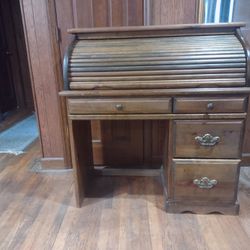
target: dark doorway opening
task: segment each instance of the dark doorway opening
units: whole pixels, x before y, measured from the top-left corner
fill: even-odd
[[[25,37],[23,27],[21,11],[19,3],[19,0],[2,0],[0,3],[0,131],[8,127],[17,121],[28,115],[34,111],[34,104],[31,86],[31,81],[29,71],[27,55],[25,43]]]

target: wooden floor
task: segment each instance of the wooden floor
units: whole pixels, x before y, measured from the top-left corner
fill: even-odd
[[[83,207],[79,209],[74,207],[74,203],[72,179],[72,173],[36,173],[29,171],[29,165],[39,154],[39,147],[36,142],[25,155],[18,156],[0,155],[0,249],[32,249],[36,250],[43,249],[124,249],[129,250],[166,249],[191,250],[198,249],[241,250],[250,249],[250,191],[245,190],[240,192],[240,198],[241,208],[239,216],[208,215],[178,214],[167,214],[163,208],[162,188],[158,179],[151,177],[96,177],[89,189],[89,193]]]

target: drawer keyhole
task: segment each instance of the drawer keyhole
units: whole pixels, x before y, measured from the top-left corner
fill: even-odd
[[[214,108],[214,104],[211,102],[207,104],[207,109],[209,110],[213,110]]]
[[[121,111],[122,111],[124,107],[123,106],[122,104],[116,104],[115,106],[116,110]]]

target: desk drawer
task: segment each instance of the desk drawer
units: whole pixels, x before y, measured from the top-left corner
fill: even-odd
[[[174,196],[175,200],[179,200],[186,201],[184,200],[203,201],[234,202],[236,198],[236,189],[238,177],[238,168],[239,160],[197,160],[173,159],[174,183]]]
[[[236,113],[245,112],[246,110],[246,97],[213,97],[209,98],[191,97],[184,98],[179,97],[181,98],[175,98],[174,101],[174,113]]]
[[[132,113],[136,114],[143,113],[171,113],[172,107],[171,102],[171,98],[149,98],[151,99],[136,98],[120,99],[122,98],[116,100],[112,99],[69,99],[68,102],[69,113],[72,114],[113,114]]]
[[[174,132],[173,136],[174,146],[173,144],[174,157],[197,158],[240,158],[241,144],[243,129],[243,120],[221,121],[202,120],[194,121],[183,120],[181,121],[174,121]]]

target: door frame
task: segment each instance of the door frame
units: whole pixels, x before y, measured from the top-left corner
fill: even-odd
[[[21,10],[29,68],[35,109],[37,116],[40,135],[41,153],[42,153],[41,162],[42,167],[50,169],[70,168],[70,153],[68,139],[68,125],[66,119],[66,104],[64,99],[59,97],[58,92],[63,89],[62,71],[60,53],[55,4],[54,0],[19,0]]]

